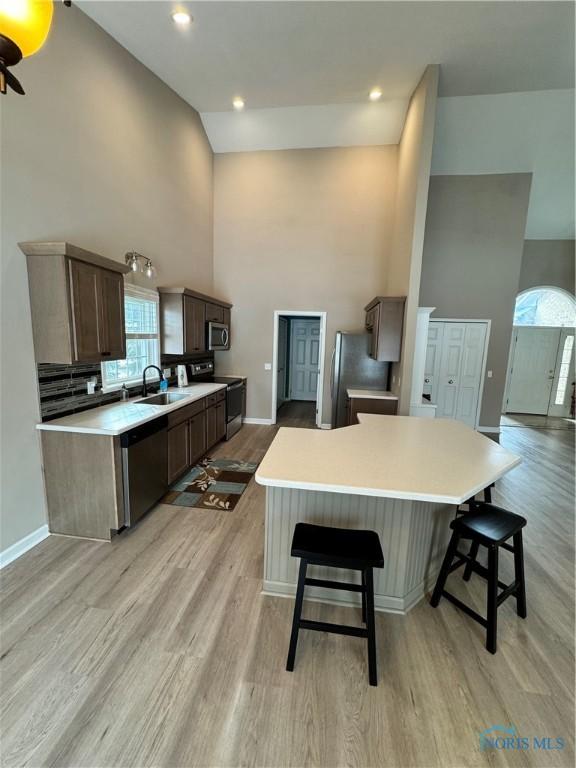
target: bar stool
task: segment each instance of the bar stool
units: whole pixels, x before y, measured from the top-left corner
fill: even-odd
[[[377,672],[374,607],[373,567],[382,568],[385,562],[378,534],[372,531],[336,528],[299,522],[295,527],[291,551],[291,556],[301,558],[286,671],[293,671],[299,632],[300,628],[366,638],[368,647],[369,684],[377,686]],[[365,628],[301,619],[305,585],[362,593],[362,621],[366,624]],[[361,585],[307,577],[307,568],[309,564],[357,570],[362,574]]]
[[[522,619],[527,617],[524,572],[522,529],[526,524],[526,519],[494,505],[481,502],[476,502],[475,511],[456,518],[449,524],[453,531],[448,547],[431,599],[431,605],[436,608],[443,596],[487,629],[486,647],[489,652],[496,653],[497,637],[497,608],[510,596],[516,596],[516,612]],[[448,575],[466,562],[463,578],[468,581],[473,571],[487,580],[487,615],[485,619],[453,595],[444,589]],[[515,581],[508,585],[498,580],[498,558],[500,547],[514,553]],[[475,560],[480,543],[488,548],[488,566],[487,569]],[[457,549],[461,539],[471,540],[472,544],[469,554],[464,554]],[[513,546],[506,542],[513,537]]]

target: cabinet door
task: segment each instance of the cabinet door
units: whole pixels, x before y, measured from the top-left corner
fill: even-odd
[[[171,483],[187,470],[190,464],[189,459],[189,422],[184,422],[169,430],[167,434],[168,438],[168,482]]]
[[[208,450],[218,441],[217,422],[217,404],[206,409],[205,413],[206,421],[206,449]]]
[[[220,402],[215,406],[216,414],[216,435],[218,441],[224,439],[226,435],[226,402]]]
[[[205,308],[206,315],[205,318],[206,322],[215,322],[222,323],[224,320],[224,307],[211,303],[206,303]]]
[[[185,295],[183,304],[184,312],[184,343],[185,353],[205,352],[205,302]]]
[[[103,347],[100,351],[103,358],[113,360],[126,358],[126,343],[124,309],[124,282],[122,274],[101,269],[101,311],[102,341]]]
[[[190,463],[192,465],[200,459],[205,454],[207,449],[206,418],[206,413],[202,411],[189,420],[189,426]]]
[[[69,272],[71,296],[71,308],[73,335],[73,357],[76,362],[85,362],[99,361],[101,357],[100,352],[102,348],[101,305],[101,291],[100,268],[91,264],[74,260],[69,260]]]

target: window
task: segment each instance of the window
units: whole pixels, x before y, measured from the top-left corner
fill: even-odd
[[[125,286],[125,301],[126,359],[102,363],[102,378],[104,392],[120,388],[124,384],[128,385],[141,382],[143,369],[149,364],[160,365],[159,320],[159,297],[157,292],[129,285]],[[158,373],[151,370],[149,380],[158,379]]]
[[[546,326],[559,327],[568,326],[572,327],[576,325],[576,300],[567,293],[559,289],[549,288],[538,288],[523,292],[517,297],[514,318],[514,326]]]
[[[571,360],[574,343],[574,336],[571,335],[566,336],[563,348],[555,400],[555,405],[564,405],[565,399],[566,391],[570,374]]]

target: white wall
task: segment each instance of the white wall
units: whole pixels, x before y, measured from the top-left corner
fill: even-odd
[[[122,262],[125,251],[135,249],[155,260],[159,284],[185,284],[210,292],[212,285],[212,153],[197,113],[78,9],[66,9],[57,3],[50,39],[41,52],[18,65],[18,74],[27,92],[25,98],[10,94],[1,98],[2,284],[1,321],[2,349],[1,393],[2,413],[2,455],[0,545],[1,551],[47,522],[36,423],[40,419],[32,340],[26,262],[16,243],[26,240],[66,240]]]

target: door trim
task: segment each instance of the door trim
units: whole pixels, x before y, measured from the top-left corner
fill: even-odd
[[[481,323],[486,325],[486,331],[482,356],[481,375],[477,407],[474,425],[475,430],[479,431],[480,418],[483,401],[484,388],[485,384],[488,352],[491,329],[491,319],[459,318],[447,318],[435,317],[430,319],[430,323],[442,322],[443,323],[465,323],[469,324],[476,323]]]
[[[324,383],[325,355],[326,323],[327,313],[323,311],[279,310],[275,310],[273,318],[273,345],[272,368],[272,393],[271,424],[276,424],[277,420],[277,381],[278,335],[279,319],[281,316],[290,317],[301,317],[318,318],[320,322],[320,338],[319,371],[316,404],[316,426],[321,428],[322,422],[323,395]]]

